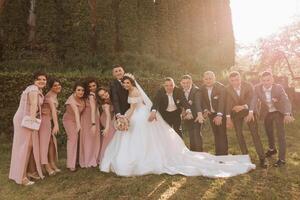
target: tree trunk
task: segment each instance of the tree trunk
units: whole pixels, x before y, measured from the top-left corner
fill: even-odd
[[[112,3],[112,10],[114,18],[115,34],[115,39],[114,50],[117,54],[121,52],[122,50],[122,43],[120,33],[120,4],[122,0],[113,0]]]
[[[30,3],[29,15],[27,23],[28,23],[29,29],[29,33],[28,42],[30,46],[30,49],[33,49],[35,47],[36,43],[36,17],[35,10],[36,2],[35,0],[31,0]]]
[[[1,14],[4,8],[5,2],[5,0],[0,0],[0,14]]]
[[[3,57],[4,53],[4,31],[1,25],[0,30],[0,61],[1,61],[4,59],[4,55]],[[1,15],[4,9],[5,5],[5,0],[0,0],[0,15]]]
[[[97,51],[97,34],[96,30],[97,22],[97,9],[96,11],[97,5],[97,1],[95,0],[88,0],[88,2],[90,9],[91,30],[91,49],[93,54],[95,55]]]

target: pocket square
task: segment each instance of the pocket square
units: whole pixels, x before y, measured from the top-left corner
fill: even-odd
[[[214,96],[213,99],[218,99],[219,97],[218,96]]]
[[[180,102],[179,98],[178,100],[177,98],[176,103],[179,104]]]
[[[193,102],[190,100],[188,102],[191,106]]]

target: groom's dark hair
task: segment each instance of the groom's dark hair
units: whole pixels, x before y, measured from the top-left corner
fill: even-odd
[[[175,86],[175,83],[174,79],[170,77],[166,77],[164,80],[166,83],[166,81],[170,81],[174,83]]]
[[[119,67],[123,68],[124,71],[124,67],[119,64],[114,64],[116,65],[112,65],[112,70],[116,68],[120,68]]]
[[[192,77],[190,75],[186,74],[187,75],[183,75],[181,79],[181,80],[185,79],[192,80]]]

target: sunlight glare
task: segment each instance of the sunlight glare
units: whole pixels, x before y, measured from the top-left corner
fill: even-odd
[[[238,43],[250,43],[262,37],[264,37],[276,32],[283,26],[291,23],[295,17],[300,17],[300,0],[231,0],[230,5],[232,10],[233,24],[234,29],[235,37]]]

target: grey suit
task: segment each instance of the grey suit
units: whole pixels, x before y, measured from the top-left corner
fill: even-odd
[[[286,148],[286,144],[284,126],[284,114],[290,114],[292,109],[291,104],[286,93],[281,85],[277,84],[272,84],[271,95],[271,99],[273,108],[271,111],[268,103],[266,93],[263,88],[263,84],[260,84],[255,87],[253,98],[251,102],[250,109],[254,111],[254,112],[258,112],[257,105],[260,101],[260,116],[264,121],[265,130],[268,137],[269,147],[271,149],[275,149],[274,128],[273,129],[274,123],[277,130],[276,132],[278,141],[279,149],[279,160],[285,160]]]
[[[203,143],[201,131],[201,124],[197,122],[196,124],[194,121],[194,120],[197,116],[198,111],[199,112],[202,112],[201,99],[201,94],[199,89],[197,86],[193,85],[189,93],[187,100],[190,105],[191,105],[191,109],[194,119],[190,120],[185,120],[184,123],[187,129],[189,134],[190,144],[190,150],[193,151],[202,152],[203,150]]]
[[[224,85],[218,82],[216,82],[213,86],[213,87],[211,95],[211,107],[213,108],[214,112],[212,112],[209,116],[209,118],[212,129],[214,135],[215,143],[215,149],[216,155],[227,155],[228,153],[228,144],[226,128],[226,118],[224,114],[225,114],[226,97],[226,89]],[[201,90],[203,105],[203,109],[211,111],[209,98],[208,93],[207,87],[203,85],[202,87],[201,85]],[[214,124],[213,119],[218,115],[216,114],[220,113],[223,115],[222,120],[222,124],[218,126]]]
[[[244,137],[243,132],[243,127],[244,119],[248,114],[249,113],[249,109],[253,95],[254,90],[251,84],[246,82],[242,82],[241,84],[240,91],[240,95],[237,94],[237,93],[231,85],[227,86],[226,90],[227,92],[227,99],[226,114],[230,116],[233,122],[237,138],[242,154],[248,154],[248,150],[247,147]],[[256,117],[255,116],[255,120],[247,123],[248,126],[250,131],[255,148],[260,160],[263,160],[265,157],[262,143],[261,142],[258,132],[258,126]],[[235,112],[232,110],[234,106],[245,106],[243,105],[248,105],[248,109],[246,108],[242,110],[239,112]]]

